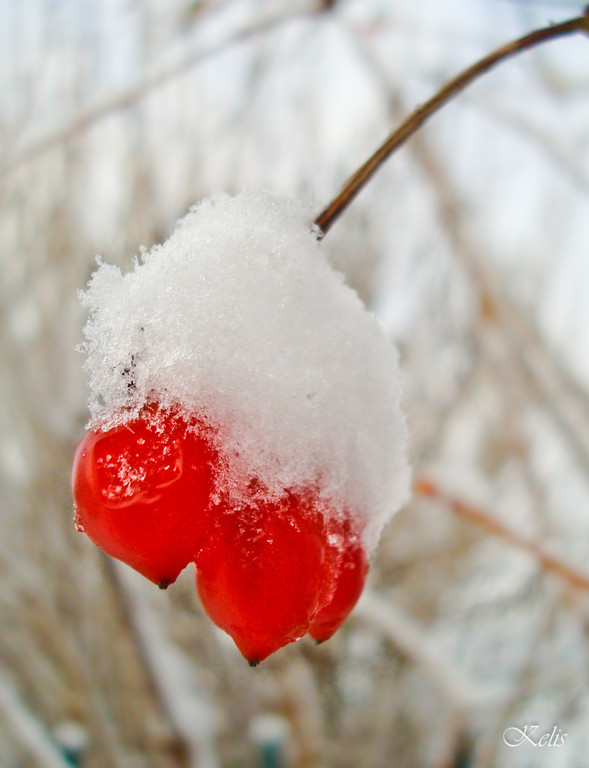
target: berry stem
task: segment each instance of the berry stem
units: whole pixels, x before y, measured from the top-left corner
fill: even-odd
[[[319,228],[321,237],[325,235],[337,219],[386,160],[412,136],[430,117],[466,88],[470,84],[485,74],[501,62],[543,43],[580,32],[589,33],[589,5],[583,15],[558,24],[553,24],[530,33],[497,49],[466,69],[440,89],[434,96],[408,116],[398,128],[394,130],[376,151],[347,181],[337,195],[316,218],[314,223]]]

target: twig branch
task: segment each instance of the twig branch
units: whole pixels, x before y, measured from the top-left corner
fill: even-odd
[[[282,704],[291,724],[293,737],[296,741],[298,750],[298,764],[307,768],[321,768],[325,765],[324,760],[325,753],[323,712],[319,695],[318,686],[309,663],[304,656],[294,656],[289,665],[280,673],[279,684],[282,697]]]
[[[0,713],[4,721],[27,752],[37,762],[45,768],[66,768],[70,765],[61,754],[57,746],[50,737],[48,732],[32,713],[28,711],[16,693],[5,680],[0,680]]]
[[[426,497],[436,498],[451,509],[458,516],[476,525],[491,535],[499,537],[513,546],[529,553],[536,559],[544,571],[551,573],[564,581],[573,588],[589,592],[589,576],[584,575],[555,556],[546,551],[541,544],[522,535],[518,532],[506,526],[490,513],[448,493],[437,485],[433,480],[422,476],[416,480],[414,487],[416,495]]]
[[[513,371],[517,373],[533,397],[546,411],[557,427],[566,437],[572,453],[584,472],[589,474],[589,410],[587,394],[572,379],[547,348],[534,324],[510,298],[488,259],[481,257],[481,247],[473,234],[459,202],[456,192],[448,181],[447,176],[421,136],[417,136],[412,148],[415,155],[437,191],[440,204],[440,214],[453,246],[453,251],[461,260],[479,287],[485,327],[492,331],[495,326],[500,333],[482,336],[479,328],[479,337],[484,346],[498,344],[509,358]]]
[[[371,626],[376,627],[404,654],[426,672],[433,685],[446,703],[457,713],[464,715],[474,707],[485,704],[486,696],[460,669],[452,666],[450,660],[443,658],[427,642],[425,628],[421,626],[399,606],[370,590],[365,590],[351,617],[367,621]]]
[[[499,63],[545,42],[581,32],[589,33],[589,7],[584,15],[564,22],[534,31],[496,50],[465,70],[447,84],[435,95],[423,105],[417,108],[385,141],[377,150],[348,180],[340,192],[316,218],[315,223],[324,236],[331,226],[386,160],[401,146],[435,113],[470,84],[488,72]]]
[[[134,84],[106,97],[102,100],[81,110],[72,120],[32,142],[13,157],[0,166],[0,178],[16,170],[42,154],[73,139],[76,135],[112,114],[128,108],[139,101],[154,90],[183,74],[194,66],[225,51],[231,46],[246,42],[255,37],[272,31],[287,22],[302,18],[326,11],[322,4],[316,8],[280,14],[248,26],[237,32],[229,40],[224,40],[208,48],[188,52],[180,61],[164,67]]]
[[[494,101],[486,100],[484,105],[477,100],[472,102],[475,108],[479,109],[492,118],[506,125],[540,148],[546,157],[576,185],[586,195],[589,191],[589,173],[584,164],[580,162],[578,146],[563,138],[560,143],[555,140],[553,136],[540,128],[522,112],[512,110],[501,105],[498,100]]]
[[[161,706],[169,727],[176,739],[179,764],[191,768],[218,768],[219,764],[213,743],[215,724],[215,712],[203,694],[198,691],[197,679],[198,675],[180,648],[175,645],[167,635],[160,619],[155,613],[138,583],[137,575],[116,561],[112,561],[112,574],[117,581],[127,614],[127,619],[134,636],[144,667]]]

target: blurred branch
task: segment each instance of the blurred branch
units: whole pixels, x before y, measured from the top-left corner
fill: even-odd
[[[16,608],[4,605],[12,619],[4,623],[2,639],[7,643],[10,639],[8,629],[12,628],[15,645],[10,667],[12,672],[19,677],[25,690],[42,685],[50,685],[51,707],[43,710],[53,717],[63,708],[61,686],[73,688],[79,686],[84,704],[82,717],[91,729],[94,744],[98,745],[107,764],[113,768],[127,766],[128,754],[121,742],[120,735],[107,702],[104,687],[96,685],[93,667],[94,660],[90,657],[78,632],[72,632],[62,613],[57,609],[54,597],[56,589],[47,578],[50,571],[39,556],[39,548],[24,550],[5,548],[2,552],[2,566],[7,568],[13,582],[10,590],[5,590],[16,604]],[[47,488],[36,510],[34,497],[28,501],[34,510],[33,517],[36,521],[33,535],[29,536],[32,546],[42,541],[42,546],[51,549],[51,539],[39,522],[47,512],[49,492]],[[76,582],[74,577],[63,580],[68,589]],[[70,551],[66,556],[68,565],[76,565]],[[76,593],[83,599],[79,584],[75,584]],[[56,674],[57,680],[51,685],[50,676]],[[50,514],[48,518],[54,525],[55,517]]]
[[[511,362],[537,401],[539,401],[565,436],[581,467],[589,476],[589,397],[561,367],[547,349],[537,330],[510,298],[488,261],[480,258],[478,254],[480,247],[471,232],[456,195],[442,169],[424,141],[419,136],[415,143],[415,155],[437,189],[440,202],[441,214],[447,231],[455,246],[455,251],[462,259],[466,267],[479,286],[482,313],[487,327],[501,329],[500,344],[507,352]]]
[[[589,395],[558,362],[546,345],[534,325],[512,301],[487,259],[479,257],[480,241],[472,234],[462,206],[443,169],[422,136],[418,135],[412,145],[413,153],[437,190],[440,207],[440,216],[452,241],[453,249],[479,287],[482,312],[489,328],[501,329],[501,344],[509,356],[514,369],[518,371],[528,389],[543,406],[565,436],[581,467],[589,476]],[[373,55],[364,47],[362,51],[388,92],[392,111],[400,111],[400,100]]]
[[[546,551],[541,544],[524,536],[500,522],[494,515],[447,492],[431,479],[426,477],[420,477],[415,481],[414,490],[416,495],[436,499],[452,510],[456,515],[479,527],[486,533],[500,538],[515,547],[525,551],[535,558],[543,570],[556,576],[573,588],[589,592],[589,576],[584,575],[555,556]]]
[[[26,708],[18,696],[5,680],[0,680],[0,712],[3,718],[26,751],[35,758],[39,765],[45,768],[72,768],[60,753],[58,748],[40,722]]]
[[[494,724],[482,736],[477,746],[476,768],[492,768],[500,763],[499,753],[504,743],[501,736],[505,726],[517,721],[522,708],[534,692],[534,683],[538,684],[537,678],[538,662],[536,651],[543,641],[554,631],[560,607],[560,601],[551,594],[544,616],[535,629],[528,641],[528,653],[523,656],[523,662],[520,669],[513,677],[513,682],[510,696],[504,705],[494,715]],[[540,690],[546,690],[546,680],[540,680]]]
[[[290,663],[279,677],[278,681],[282,694],[282,704],[292,725],[292,733],[297,745],[298,755],[298,764],[305,768],[322,768],[325,764],[325,746],[323,732],[323,714],[316,681],[313,675],[311,667],[304,657],[299,655],[294,657]]]
[[[448,83],[436,94],[423,105],[419,107],[394,131],[368,160],[352,175],[338,194],[316,218],[315,223],[323,235],[327,233],[331,226],[388,158],[412,136],[429,118],[472,83],[503,61],[543,43],[576,33],[589,31],[589,8],[584,15],[561,23],[537,30],[521,38],[498,49],[468,68]]]
[[[481,310],[490,328],[501,328],[501,343],[526,386],[543,406],[567,439],[581,467],[589,474],[589,395],[558,362],[546,345],[532,322],[526,319],[521,311],[511,300],[487,260],[479,257],[480,243],[471,233],[460,202],[440,164],[421,135],[417,135],[412,143],[413,154],[429,177],[438,193],[441,218],[452,241],[453,250],[462,260],[467,270],[478,284],[481,297]],[[368,46],[358,45],[359,52],[387,92],[392,113],[401,111],[401,100],[385,72]],[[354,35],[357,44],[361,40]]]
[[[499,101],[491,101],[487,100],[472,102],[486,114],[507,125],[541,148],[544,154],[576,184],[586,195],[589,191],[589,173],[579,162],[579,148],[564,140],[560,143],[547,133],[542,130],[522,113],[517,113],[502,106]]]
[[[462,671],[452,666],[449,660],[440,657],[426,641],[426,627],[420,627],[414,619],[391,601],[370,590],[365,590],[352,616],[363,620],[377,628],[404,654],[424,670],[441,696],[455,711],[464,715],[475,705],[483,702],[483,697],[471,681],[466,677]]]
[[[213,712],[207,701],[197,692],[195,682],[197,673],[194,667],[183,655],[182,651],[167,636],[162,622],[150,605],[135,576],[126,566],[111,560],[109,570],[118,592],[128,625],[135,639],[137,649],[147,675],[160,704],[169,727],[173,734],[178,747],[176,751],[179,764],[190,768],[217,768],[219,764],[212,743],[214,731]]]
[[[0,167],[0,179],[46,152],[69,141],[96,123],[112,114],[128,108],[156,89],[161,87],[202,62],[226,52],[230,48],[246,42],[260,35],[269,33],[291,21],[325,12],[326,9],[321,1],[317,6],[307,10],[291,11],[273,16],[245,27],[229,38],[208,48],[189,52],[177,62],[162,68],[134,84],[106,97],[83,109],[69,122],[51,131],[32,142]]]

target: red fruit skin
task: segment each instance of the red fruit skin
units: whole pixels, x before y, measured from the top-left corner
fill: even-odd
[[[320,606],[309,628],[309,634],[318,642],[325,642],[339,629],[354,607],[362,593],[369,568],[367,557],[359,536],[352,533],[349,521],[330,523],[330,544],[327,550]]]
[[[196,578],[198,592],[205,610],[214,623],[231,635],[241,653],[253,666],[281,647],[302,637],[308,630],[318,606],[325,555],[325,541],[314,518],[307,514],[300,497],[290,494],[279,502],[257,500],[233,512],[227,506],[220,510],[210,539],[201,552],[197,561]]]
[[[90,430],[81,441],[75,453],[72,477],[76,528],[86,533],[93,542],[108,554],[126,563],[163,588],[174,582],[182,569],[195,558],[211,525],[210,498],[216,454],[204,434],[187,429],[187,422],[172,413],[149,408],[139,418],[106,431]]]

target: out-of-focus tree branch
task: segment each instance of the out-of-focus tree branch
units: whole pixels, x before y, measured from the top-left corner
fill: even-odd
[[[170,640],[160,619],[152,608],[134,576],[127,567],[115,561],[110,561],[109,571],[123,609],[149,682],[163,711],[164,716],[176,742],[175,754],[179,765],[188,768],[218,768],[218,762],[212,743],[214,732],[211,707],[197,691],[194,682],[196,672],[179,648]]]
[[[500,538],[511,545],[528,553],[535,559],[543,570],[554,575],[571,587],[584,591],[589,591],[589,577],[573,568],[556,556],[547,551],[542,544],[524,536],[517,531],[505,525],[493,514],[457,496],[446,491],[430,477],[422,476],[417,479],[414,485],[415,495],[436,499],[453,511],[457,516],[477,526],[486,533]]]
[[[374,591],[366,590],[361,598],[352,615],[356,618],[367,622],[373,627],[377,628],[406,656],[424,669],[435,688],[452,709],[464,715],[473,707],[484,703],[486,697],[464,673],[452,666],[448,660],[443,658],[427,643],[425,628],[419,626],[417,622],[398,606]]]
[[[476,108],[496,119],[523,136],[527,140],[538,146],[545,156],[551,159],[557,168],[562,171],[586,195],[589,191],[589,173],[579,161],[578,152],[575,146],[568,146],[565,140],[559,142],[524,114],[516,112],[507,108],[498,101],[490,101],[487,97],[484,102],[477,100],[474,104]]]
[[[108,95],[83,109],[70,121],[42,135],[9,158],[0,167],[0,178],[56,147],[68,142],[93,125],[111,115],[135,104],[151,92],[175,79],[197,65],[213,57],[223,54],[233,47],[275,30],[294,20],[309,17],[329,10],[320,2],[310,9],[284,12],[255,22],[234,33],[227,39],[207,48],[190,51],[175,63],[162,67],[130,86]]]
[[[33,757],[37,764],[47,768],[68,768],[71,764],[64,758],[44,727],[26,708],[16,693],[5,680],[0,680],[0,712],[4,720],[9,726],[12,732],[28,755]]]
[[[536,328],[510,298],[491,265],[480,253],[480,246],[471,235],[458,199],[447,177],[424,138],[417,134],[411,144],[413,155],[430,178],[438,194],[440,217],[452,242],[454,253],[461,259],[478,286],[482,312],[487,323],[497,326],[500,331],[500,344],[506,348],[515,369],[519,371],[528,388],[547,411],[566,437],[579,463],[589,476],[589,395],[562,367],[547,348]],[[397,115],[402,109],[401,99],[377,59],[358,37],[354,36],[359,52],[387,94],[392,113]]]

